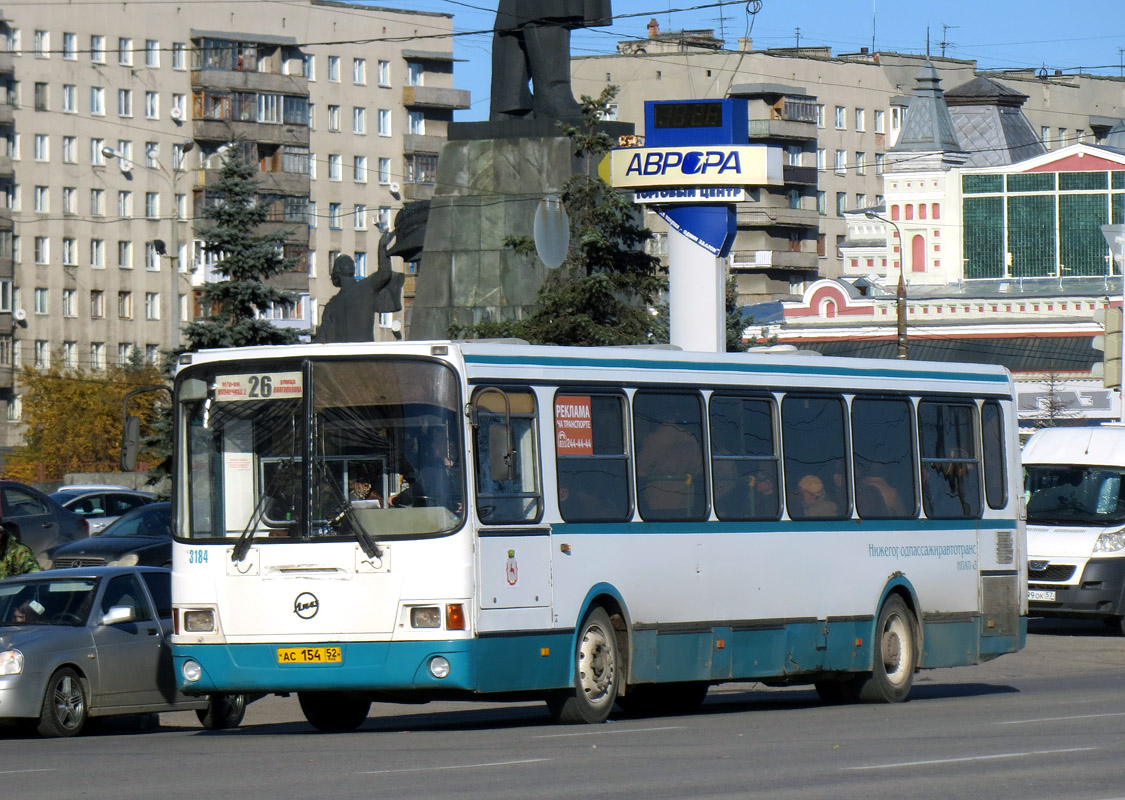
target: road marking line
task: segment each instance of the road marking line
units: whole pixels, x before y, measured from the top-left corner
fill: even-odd
[[[6,770],[0,771],[0,775],[5,775],[25,773],[29,773],[53,771],[57,771],[57,768],[40,768],[36,769]]]
[[[1125,712],[1113,712],[1111,713],[1106,713],[1043,718],[1023,720],[1003,721],[995,724],[1019,724],[1074,720],[1089,719],[1101,717],[1110,717],[1125,716]]]
[[[552,760],[545,758],[519,760],[460,765],[440,766],[367,771],[358,773],[371,775],[400,773],[423,772],[442,770],[469,769],[503,766],[520,765],[547,761]]]
[[[636,729],[608,729],[569,733],[541,735],[534,736],[533,738],[557,738],[599,735],[620,734],[643,733],[654,731],[663,731],[684,729],[684,726],[667,726],[663,727],[659,727]]]
[[[842,768],[846,770],[870,770],[932,765],[957,763],[1003,759],[1034,756],[1077,752],[1095,750],[1100,748],[1089,747],[1052,750],[1031,751],[1012,753],[930,760],[903,762],[889,764],[848,767]]]

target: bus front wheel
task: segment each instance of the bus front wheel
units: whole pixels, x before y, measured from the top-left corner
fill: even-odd
[[[900,596],[890,596],[879,613],[875,631],[876,638],[872,673],[859,685],[858,698],[861,702],[874,703],[904,702],[908,699],[918,661],[918,647],[917,626],[914,616]]]
[[[298,692],[298,698],[300,707],[306,719],[313,727],[322,732],[348,732],[357,729],[367,718],[371,704],[369,700],[344,692]]]
[[[579,629],[575,654],[574,688],[552,693],[547,700],[548,707],[555,721],[565,724],[600,723],[607,719],[614,706],[620,683],[620,661],[616,636],[610,617],[601,607],[594,609],[587,615]]]

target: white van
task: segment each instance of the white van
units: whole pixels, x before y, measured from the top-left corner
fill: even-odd
[[[1049,428],[1036,432],[1023,448],[1027,524],[1029,615],[1100,618],[1125,633],[1125,493],[1122,486],[1125,473],[1125,426],[1115,423],[1094,427]]]

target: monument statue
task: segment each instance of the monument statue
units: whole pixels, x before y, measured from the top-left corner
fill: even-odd
[[[402,310],[402,289],[405,276],[392,270],[388,247],[395,234],[388,231],[381,235],[378,247],[378,270],[362,280],[356,280],[354,260],[346,255],[338,256],[331,268],[331,281],[340,290],[326,303],[314,342],[350,342],[373,341],[377,314]]]
[[[494,28],[490,121],[532,118],[560,120],[577,120],[581,118],[581,108],[573,96],[570,71],[570,32],[572,28],[608,25],[612,22],[611,0],[499,0]]]

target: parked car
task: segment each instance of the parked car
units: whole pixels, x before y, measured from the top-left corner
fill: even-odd
[[[137,507],[154,502],[155,498],[153,494],[117,485],[73,485],[61,487],[49,496],[69,510],[74,512],[86,519],[91,534],[98,533],[125,513]]]
[[[59,547],[51,553],[54,568],[68,568],[84,566],[170,566],[172,541],[170,502],[145,504],[128,512],[99,533]]]
[[[146,567],[96,567],[46,571],[0,580],[0,718],[37,720],[38,732],[49,737],[78,735],[91,717],[194,709],[203,725],[209,729],[230,728],[242,723],[246,701],[245,695],[186,696],[176,688],[169,637],[171,632],[171,574],[169,569]]]
[[[20,541],[31,549],[43,567],[50,567],[49,551],[61,544],[88,537],[89,531],[88,524],[81,516],[68,510],[47,495],[27,485],[12,480],[0,480],[0,514],[7,529],[15,534]]]

